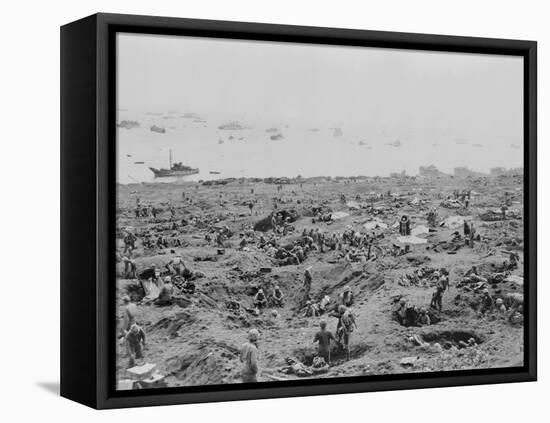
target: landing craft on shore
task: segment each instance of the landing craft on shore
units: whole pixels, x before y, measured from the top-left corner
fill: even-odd
[[[158,169],[151,167],[148,168],[154,173],[155,177],[163,177],[186,176],[199,173],[199,169],[183,165],[182,162],[177,162],[172,165],[172,152],[170,149],[170,168],[168,169],[164,168]]]

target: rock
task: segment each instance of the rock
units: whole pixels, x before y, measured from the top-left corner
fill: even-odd
[[[442,347],[439,343],[436,343],[432,345],[432,347],[433,351],[439,353],[443,352],[443,348]]]
[[[147,363],[140,366],[133,367],[126,370],[128,376],[134,379],[141,380],[149,378],[153,373],[157,366],[156,364]]]
[[[413,357],[406,357],[401,359],[399,363],[401,366],[406,367],[412,367],[419,361],[419,357],[415,356]]]

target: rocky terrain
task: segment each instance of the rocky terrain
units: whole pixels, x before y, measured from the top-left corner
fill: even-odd
[[[509,294],[523,294],[523,177],[506,175],[501,177],[399,177],[389,178],[289,180],[280,185],[242,180],[204,185],[199,182],[118,185],[117,224],[117,257],[128,256],[136,262],[138,274],[156,263],[163,276],[171,273],[165,266],[174,256],[181,255],[187,267],[197,275],[195,294],[178,293],[173,305],[160,306],[144,298],[143,280],[126,277],[122,260],[117,265],[117,309],[122,317],[122,296],[129,295],[138,305],[138,321],[148,337],[142,362],[153,363],[164,377],[163,386],[181,386],[240,383],[238,352],[250,327],[259,329],[260,382],[305,377],[330,377],[404,373],[520,366],[523,362],[523,324],[521,309]],[[284,373],[289,356],[310,368],[317,351],[313,339],[321,318],[305,314],[301,292],[304,270],[310,267],[313,276],[311,298],[318,302],[327,294],[334,302],[347,284],[356,298],[352,308],[358,327],[352,335],[350,360],[335,344],[329,370],[317,375]],[[354,250],[344,242],[341,249],[311,250],[303,262],[287,264],[275,257],[267,248],[260,248],[262,238],[274,238],[279,246],[291,245],[313,227],[330,236],[352,230],[372,235],[372,255],[353,257]],[[442,312],[431,309],[432,324],[425,326],[403,326],[394,317],[401,298],[417,307],[429,308],[436,281],[428,275],[439,269],[449,270],[449,288],[444,292]],[[274,208],[295,211],[298,219],[287,224],[284,233],[253,231],[254,225],[272,214]],[[279,284],[285,296],[285,307],[255,310],[252,299],[260,287],[268,294]],[[486,288],[494,300],[501,298],[507,309],[481,312],[482,291]],[[128,357],[118,338],[117,378],[127,378]],[[474,223],[478,237],[472,247],[464,242],[463,219]],[[404,214],[411,220],[412,239],[400,235],[398,222]],[[124,233],[136,234],[135,251],[124,252]],[[217,245],[214,237],[222,230],[227,234],[224,249]],[[155,209],[155,215],[135,216],[137,203],[141,209]],[[325,315],[329,330],[335,331],[338,319]],[[481,282],[466,279],[474,265]],[[460,196],[464,189],[471,191],[468,207]],[[519,255],[518,267],[510,266],[511,252]],[[436,209],[436,223],[428,222],[429,211]],[[237,302],[241,308],[237,313],[233,307]],[[506,204],[506,216],[500,210]]]

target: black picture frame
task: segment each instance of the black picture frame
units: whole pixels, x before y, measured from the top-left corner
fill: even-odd
[[[99,13],[61,27],[61,395],[97,409],[345,393],[532,381],[537,378],[536,262],[537,240],[537,43],[525,41],[327,28],[109,14]],[[219,386],[208,386],[131,391],[115,391],[114,386],[114,347],[112,343],[115,319],[114,300],[114,259],[115,153],[115,36],[117,32],[129,32],[288,42],[513,55],[524,57],[524,149],[525,193],[525,299],[524,366],[514,368],[341,378]]]

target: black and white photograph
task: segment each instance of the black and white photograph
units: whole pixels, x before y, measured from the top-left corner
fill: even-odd
[[[129,33],[116,34],[116,252],[116,340],[116,390],[129,390],[404,374],[524,367],[524,60],[522,56]]]
[[[42,421],[57,418],[84,423],[180,421],[257,423],[373,421],[414,423],[435,420],[447,423],[546,421],[550,369],[544,362],[550,343],[546,255],[550,256],[550,203],[549,128],[550,27],[545,2],[398,0],[387,1],[207,0],[198,1],[92,0],[44,2],[6,2],[1,36],[5,64],[2,68],[2,219],[4,283],[0,359],[3,382],[1,421]]]

